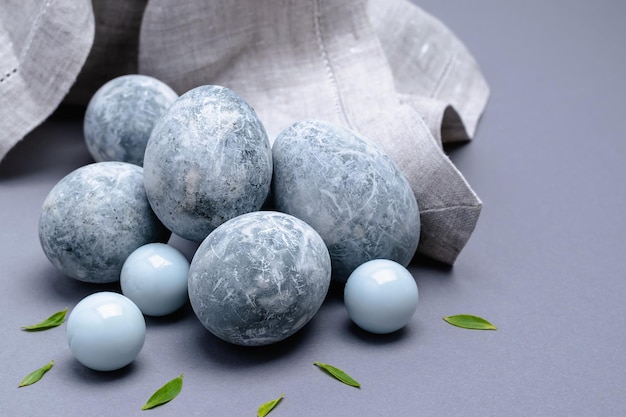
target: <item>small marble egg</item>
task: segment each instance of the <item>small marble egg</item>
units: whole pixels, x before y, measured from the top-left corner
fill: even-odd
[[[144,162],[146,193],[155,212],[164,224],[177,235],[189,240],[200,242],[214,229],[225,221],[242,214],[260,209],[269,193],[272,171],[271,149],[265,129],[255,112],[239,95],[225,87],[205,85],[193,89],[180,96],[157,123],[148,142]]]
[[[170,233],[162,224],[152,211],[144,191],[142,168],[129,163],[108,161],[86,165],[68,174],[55,185],[44,200],[39,220],[39,238],[43,251],[53,265],[63,273],[77,280],[94,283],[118,282],[124,261],[137,248],[148,243],[168,241]]]
[[[168,109],[178,96],[175,91],[161,81],[149,76],[137,74],[131,74],[118,77],[111,80],[98,89],[89,102],[85,113],[83,128],[85,142],[90,153],[95,161],[119,161],[142,165],[147,142],[154,126],[159,117]]]
[[[401,329],[410,321],[416,310],[418,302],[418,288],[412,275],[405,267],[391,260],[377,259],[366,262],[355,269],[349,277],[344,288],[344,302],[349,316],[356,325],[369,332],[379,334],[387,334]]]
[[[134,361],[142,349],[145,340],[146,328],[144,317],[139,309],[131,300],[120,294],[112,292],[99,292],[90,295],[81,300],[72,310],[67,320],[66,327],[67,342],[76,359],[86,367],[99,371],[111,371],[120,369]]]
[[[203,325],[216,336],[232,344],[252,346],[266,345],[280,341],[294,334],[312,319],[322,304],[329,288],[331,270],[330,257],[322,239],[309,225],[294,217],[280,212],[260,211],[242,215],[228,221],[217,228],[203,241],[192,260],[189,275],[189,296],[193,310]]]
[[[274,176],[272,186],[272,193],[276,209],[293,215],[305,221],[319,233],[327,245],[332,259],[333,279],[344,284],[349,275],[356,267],[369,260],[380,258],[391,259],[406,266],[415,254],[420,235],[420,219],[417,201],[407,180],[393,161],[380,148],[348,129],[318,121],[302,121],[294,124],[280,133],[273,145]]]
[[[137,305],[143,314],[151,316],[162,316],[172,313],[182,307],[188,299],[187,290],[187,280],[190,263],[184,255],[174,247],[164,243],[151,243],[140,247],[131,253],[123,265],[120,277],[120,281],[122,293]]]

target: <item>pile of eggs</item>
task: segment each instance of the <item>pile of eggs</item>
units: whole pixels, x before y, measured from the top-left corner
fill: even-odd
[[[96,162],[74,170],[53,187],[43,203],[39,224],[39,238],[46,257],[63,273],[78,280],[93,283],[120,282],[122,294],[100,291],[77,303],[67,320],[67,341],[78,361],[95,370],[116,370],[132,362],[142,348],[146,332],[143,315],[161,316],[173,313],[189,301],[194,313],[207,330],[222,340],[239,345],[257,346],[274,343],[289,337],[308,323],[320,308],[333,281],[344,287],[344,301],[349,316],[360,328],[373,333],[389,333],[406,326],[415,311],[418,297],[416,282],[406,268],[415,253],[421,232],[418,206],[410,185],[392,160],[375,145],[346,128],[315,120],[298,121],[281,132],[272,143],[254,109],[240,96],[226,87],[208,85],[196,87],[180,96],[159,80],[143,75],[126,75],[107,82],[92,98],[85,113],[84,132],[87,147]],[[200,243],[191,261],[167,243],[172,234]]]

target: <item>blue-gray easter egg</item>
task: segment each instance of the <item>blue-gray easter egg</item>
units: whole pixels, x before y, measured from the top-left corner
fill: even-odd
[[[261,211],[242,215],[224,223],[216,229],[203,241],[193,258],[190,269],[188,284],[189,296],[194,312],[205,327],[216,336],[233,344],[255,346],[271,344],[291,336],[305,325],[316,313],[322,304],[329,288],[331,277],[330,259],[326,246],[318,233],[301,220],[283,213],[267,211]]]
[[[348,129],[317,121],[302,121],[294,124],[280,133],[273,145],[274,175],[272,192],[276,209],[304,220],[318,232],[326,243],[332,260],[333,278],[339,282],[345,282],[352,271],[363,263],[373,259],[389,259],[406,266],[410,263],[418,244],[420,233],[420,220],[417,202],[408,182],[392,160],[378,147]]]
[[[134,74],[114,78],[105,84],[92,96],[85,113],[83,129],[85,142],[90,153],[95,161],[119,161],[132,163],[141,166],[143,162],[146,145],[156,121],[170,106],[178,96],[168,85],[150,76]]]
[[[104,283],[118,281],[124,261],[137,248],[148,243],[168,241],[170,233],[157,218],[151,209],[144,190],[142,168],[133,164],[121,162],[100,162],[84,166],[68,174],[53,187],[44,201],[39,220],[39,238],[43,251],[53,265],[66,275],[81,281],[96,283]]]
[[[187,239],[200,242],[213,230],[222,223],[241,214],[260,209],[269,193],[272,171],[271,147],[264,127],[253,110],[239,95],[225,87],[207,85],[195,88],[180,96],[155,126],[147,146],[144,162],[144,179],[147,196],[156,214],[166,226],[176,234]]]

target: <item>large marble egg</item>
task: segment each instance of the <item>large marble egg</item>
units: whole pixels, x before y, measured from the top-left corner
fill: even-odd
[[[83,127],[85,142],[90,153],[95,161],[119,161],[142,165],[146,146],[154,125],[158,119],[178,97],[175,91],[161,81],[149,76],[137,74],[131,74],[112,79],[99,88],[89,102],[85,114]]]
[[[264,127],[253,109],[239,95],[225,87],[206,85],[195,88],[180,96],[155,126],[147,146],[144,162],[146,193],[155,212],[164,224],[177,235],[193,241],[202,241],[211,231],[224,222],[239,215],[260,209],[269,193],[272,171],[271,147]]]
[[[333,279],[343,284],[352,271],[360,265],[372,259],[389,259],[407,266],[416,252],[420,234],[420,221],[417,201],[407,180],[393,161],[380,148],[348,129],[318,121],[302,121],[294,124],[279,134],[273,146],[274,175],[272,192],[275,206],[279,211],[291,214],[305,221],[319,233],[327,245],[332,261]]]
[[[322,304],[329,288],[331,277],[330,257],[322,239],[309,225],[294,217],[280,212],[260,211],[242,215],[224,223],[216,229],[203,241],[193,258],[190,269],[188,284],[189,296],[194,312],[205,327],[216,336],[232,344],[254,346],[271,344],[291,336],[304,326],[316,313]]]
[[[66,275],[81,281],[96,283],[107,283],[119,280],[122,267],[127,257],[137,248],[151,242],[167,241],[170,233],[157,218],[151,209],[144,190],[142,168],[133,164],[121,162],[100,162],[81,167],[67,175],[54,186],[44,201],[39,220],[39,238],[43,251],[53,265]]]

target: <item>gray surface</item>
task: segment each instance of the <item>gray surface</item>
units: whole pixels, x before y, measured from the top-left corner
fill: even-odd
[[[62,277],[46,260],[37,242],[37,220],[42,200],[55,182],[72,169],[90,161],[82,142],[80,120],[53,119],[33,133],[0,164],[0,205],[2,283],[0,410],[1,415],[47,416],[180,415],[254,415],[259,404],[285,392],[286,397],[271,416],[373,415],[421,416],[622,416],[626,411],[624,388],[626,336],[626,257],[623,253],[626,231],[624,186],[626,146],[622,137],[623,103],[626,87],[623,77],[626,3],[619,1],[442,1],[427,0],[419,3],[453,28],[478,59],[492,88],[492,96],[474,143],[451,150],[451,157],[486,203],[474,234],[452,270],[419,261],[410,266],[419,284],[420,301],[415,318],[404,331],[387,337],[369,336],[352,327],[338,297],[330,297],[315,318],[295,337],[284,344],[262,348],[232,347],[211,336],[186,308],[183,313],[166,319],[148,319],[146,344],[135,364],[111,375],[92,372],[77,364],[65,345],[64,328],[36,334],[21,333],[18,326],[35,321],[101,288]],[[185,374],[183,393],[169,405],[141,413],[140,406],[159,385],[181,373]],[[440,317],[457,313],[472,313],[486,317],[499,326],[498,332],[473,332],[446,325]],[[361,391],[336,383],[312,365],[317,360],[343,367],[363,384]],[[15,385],[27,373],[55,358],[56,366],[36,385],[18,390]],[[194,245],[178,240],[174,243],[189,255]]]

